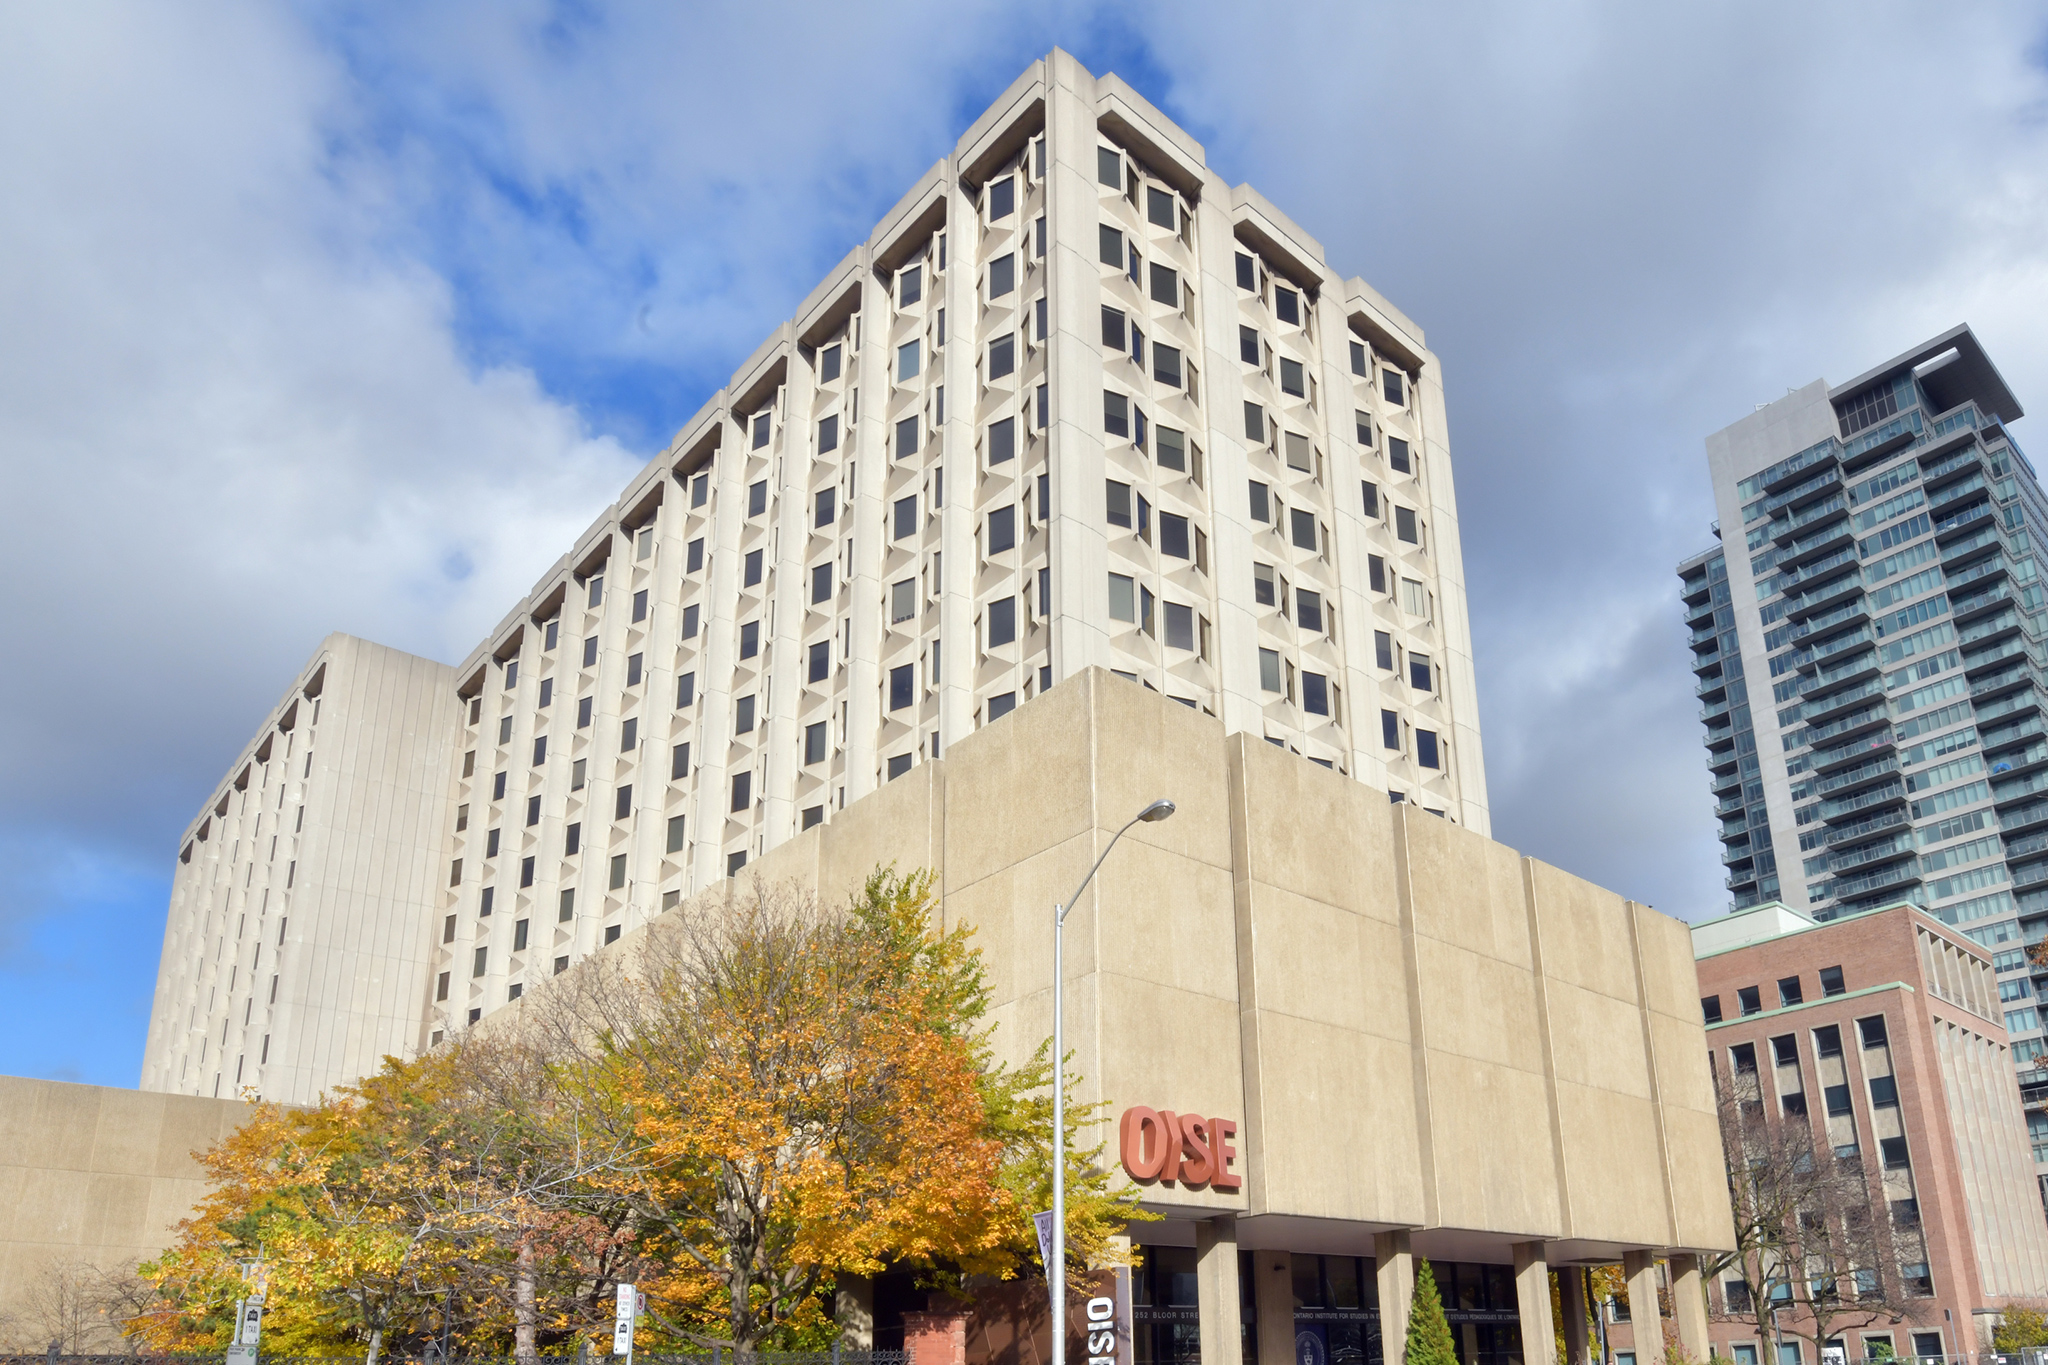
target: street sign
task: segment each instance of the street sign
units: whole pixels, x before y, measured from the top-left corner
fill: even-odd
[[[641,1302],[636,1286],[629,1284],[619,1284],[617,1294],[613,1350],[613,1355],[630,1357],[632,1350],[634,1324],[640,1308]]]

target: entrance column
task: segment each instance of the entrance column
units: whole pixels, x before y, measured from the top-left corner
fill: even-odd
[[[1558,1272],[1560,1288],[1560,1306],[1564,1317],[1563,1330],[1567,1358],[1563,1365],[1592,1365],[1587,1287],[1584,1269],[1577,1267],[1565,1267]]]
[[[1203,1365],[1239,1365],[1242,1356],[1241,1297],[1235,1215],[1224,1215],[1195,1224],[1199,1347]]]
[[[1295,1336],[1291,1252],[1261,1250],[1251,1253],[1253,1267],[1259,1365],[1292,1365]]]
[[[1383,1365],[1405,1365],[1405,1346],[1415,1281],[1410,1232],[1404,1229],[1375,1234],[1376,1273],[1380,1310]]]
[[[1664,1352],[1654,1250],[1625,1251],[1623,1263],[1631,1323],[1631,1333],[1637,1365],[1661,1365]]]
[[[1554,1327],[1545,1244],[1540,1241],[1515,1243],[1512,1247],[1523,1361],[1527,1365],[1557,1365]]]
[[[1711,1359],[1707,1310],[1702,1273],[1698,1256],[1689,1254],[1672,1254],[1668,1262],[1672,1278],[1673,1316],[1678,1339],[1685,1352],[1695,1361],[1704,1363]]]

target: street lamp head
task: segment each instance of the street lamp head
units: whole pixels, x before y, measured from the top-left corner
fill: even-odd
[[[1175,813],[1176,807],[1172,800],[1160,799],[1153,802],[1140,813],[1139,820],[1150,823],[1164,820]]]

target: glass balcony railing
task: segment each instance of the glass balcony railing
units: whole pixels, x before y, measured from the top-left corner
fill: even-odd
[[[1960,430],[1977,430],[1982,424],[1982,417],[1974,401],[1960,405],[1934,421],[1932,435],[1937,439]]]
[[[1793,455],[1762,472],[1758,477],[1758,485],[1764,488],[1781,483],[1800,471],[1825,461],[1831,461],[1837,458],[1838,442],[1830,437]]]
[[[1906,830],[1881,843],[1830,857],[1830,871],[1837,874],[1881,861],[1895,858],[1902,852],[1910,852],[1914,846],[1911,830]]]
[[[1907,825],[1909,818],[1907,811],[1902,808],[1894,808],[1851,824],[1833,827],[1827,832],[1826,845],[1832,848],[1890,828]]]
[[[1903,783],[1891,782],[1882,786],[1837,799],[1822,802],[1818,813],[1823,820],[1830,821],[1864,810],[1904,800]]]
[[[1916,408],[1907,411],[1881,425],[1843,444],[1840,457],[1845,464],[1900,437],[1910,435],[1917,441],[1922,440],[1923,422],[1921,412]]]
[[[1839,467],[1830,467],[1778,493],[1765,498],[1760,509],[1765,515],[1770,515],[1826,488],[1839,485],[1842,478]]]
[[[1806,732],[1805,743],[1817,745],[1836,735],[1847,733],[1859,727],[1885,718],[1888,712],[1880,706],[1834,719],[1823,725],[1811,728]]]

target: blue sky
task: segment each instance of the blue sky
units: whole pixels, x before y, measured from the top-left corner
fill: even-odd
[[[527,2],[462,5],[14,6],[0,13],[0,145],[11,183],[0,203],[0,555],[14,584],[0,617],[0,1072],[134,1084],[177,836],[301,661],[333,629],[455,660],[1026,63],[1054,44],[1130,81],[1196,135],[1226,180],[1252,182],[1422,325],[1444,363],[1497,838],[1678,914],[1704,915],[1724,901],[1671,567],[1709,541],[1702,436],[1813,377],[1844,378],[1960,320],[1975,326],[2023,401],[2048,402],[2048,85],[2039,6],[1298,5],[1254,25],[1224,4],[635,7]]]

